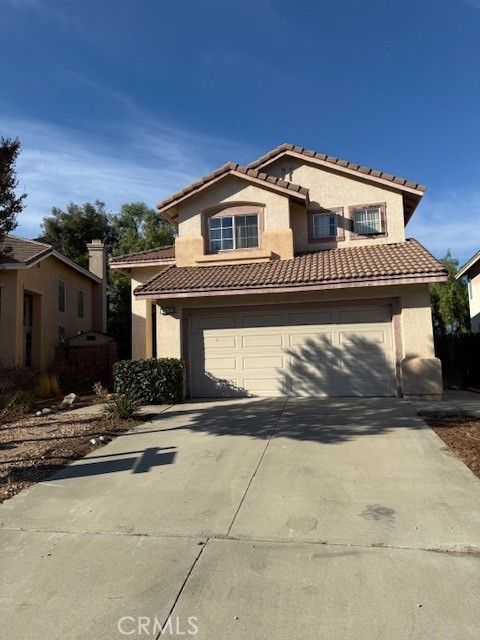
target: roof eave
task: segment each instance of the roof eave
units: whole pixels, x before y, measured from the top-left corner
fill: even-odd
[[[480,261],[480,251],[478,251],[472,258],[459,269],[455,276],[456,279],[459,279],[467,275],[470,270]]]
[[[354,280],[337,280],[325,281],[307,284],[291,285],[276,285],[231,289],[187,290],[174,292],[168,291],[141,292],[139,286],[134,292],[136,299],[174,299],[255,294],[276,293],[290,293],[331,289],[367,287],[372,286],[385,286],[445,282],[448,278],[446,272],[428,274],[419,273],[400,276],[391,276],[372,278],[358,278]]]
[[[156,207],[158,214],[170,221],[175,220],[177,216],[174,213],[169,216],[168,211],[173,209],[186,200],[196,195],[205,189],[210,187],[219,181],[231,175],[258,185],[262,188],[280,193],[286,197],[297,199],[308,202],[309,198],[308,190],[304,189],[298,191],[291,188],[281,186],[273,182],[269,182],[243,172],[231,169],[223,173],[215,176],[207,182],[198,185],[198,187],[188,193],[182,195],[162,207],[160,202]]]
[[[128,268],[129,269],[139,267],[162,266],[171,265],[175,264],[175,258],[169,259],[162,259],[146,261],[141,261],[109,262],[110,269],[117,269],[119,270]]]

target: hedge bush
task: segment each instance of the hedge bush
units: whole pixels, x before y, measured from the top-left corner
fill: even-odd
[[[127,395],[142,404],[178,403],[184,399],[184,365],[181,360],[172,358],[153,358],[141,360],[124,360],[116,362],[113,367],[114,385],[115,393]]]

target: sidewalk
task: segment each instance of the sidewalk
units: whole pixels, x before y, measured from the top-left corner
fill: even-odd
[[[418,414],[436,417],[445,417],[449,416],[456,417],[476,417],[480,418],[480,393],[458,390],[445,390],[443,399],[439,401],[417,400],[408,400]]]

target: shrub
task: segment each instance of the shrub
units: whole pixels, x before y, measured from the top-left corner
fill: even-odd
[[[0,424],[21,418],[24,414],[33,410],[36,405],[36,396],[34,392],[30,390],[19,389],[9,396],[4,396],[3,408],[0,409]]]
[[[120,394],[129,395],[142,404],[157,404],[182,402],[184,395],[184,365],[181,360],[172,358],[155,358],[142,360],[125,360],[116,362],[113,368],[115,392]]]
[[[129,420],[134,416],[140,405],[140,403],[129,395],[119,395],[108,401],[103,410],[103,414],[107,419],[112,420],[116,419]]]
[[[46,399],[55,398],[61,395],[61,390],[58,379],[57,375],[53,373],[43,373],[39,376],[36,390],[39,398]]]

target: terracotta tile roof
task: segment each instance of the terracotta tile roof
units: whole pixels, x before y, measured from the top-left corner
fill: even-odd
[[[415,240],[407,240],[406,242],[363,246],[320,251],[297,256],[289,260],[276,260],[246,264],[187,267],[170,267],[136,289],[134,294],[168,297],[172,295],[185,293],[193,295],[200,292],[207,292],[212,295],[222,292],[244,289],[254,292],[255,289],[271,289],[280,287],[321,286],[327,287],[340,283],[349,286],[361,282],[399,280],[403,278],[418,278],[444,280],[446,272],[443,266],[421,245]]]
[[[9,263],[27,264],[42,256],[52,251],[53,247],[48,244],[36,241],[9,235],[2,244],[2,247],[7,247],[11,248],[11,253],[8,260]]]
[[[205,185],[214,180],[230,173],[242,175],[262,181],[272,186],[287,190],[304,196],[308,196],[308,189],[290,182],[285,181],[277,177],[267,175],[266,173],[251,168],[245,167],[233,162],[229,162],[207,175],[181,189],[157,204],[157,209],[161,211],[170,207],[178,200],[188,195],[192,194]]]
[[[376,178],[381,178],[392,182],[399,185],[425,192],[427,188],[425,185],[388,173],[382,171],[369,168],[355,163],[288,143],[285,143],[275,148],[247,165],[250,169],[256,169],[281,154],[290,151],[301,155],[307,158],[314,158],[342,167]]]
[[[146,250],[135,253],[126,254],[110,258],[110,264],[122,263],[161,262],[174,259],[175,255],[174,245],[169,245]]]

